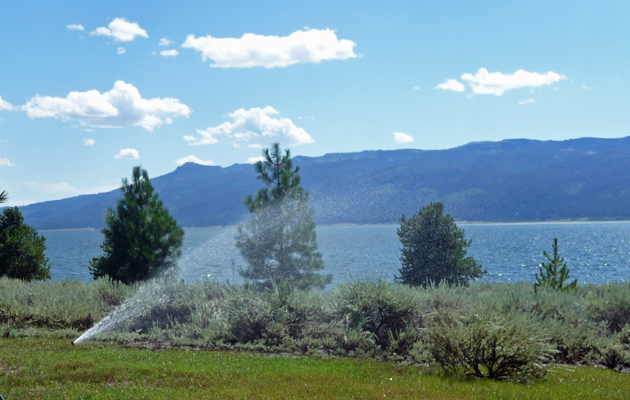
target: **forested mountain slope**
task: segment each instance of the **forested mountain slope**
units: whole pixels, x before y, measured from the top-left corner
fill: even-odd
[[[311,204],[316,210],[316,223],[379,223],[396,222],[403,213],[410,215],[431,201],[444,201],[447,211],[457,220],[480,221],[537,221],[567,219],[630,219],[630,137],[619,139],[599,139],[587,138],[564,141],[506,140],[499,142],[480,142],[446,150],[425,151],[419,150],[369,151],[357,153],[328,154],[321,157],[294,157],[295,164],[300,166],[303,186],[311,195]],[[171,173],[151,179],[167,207],[182,226],[228,225],[239,222],[247,213],[242,201],[245,195],[252,194],[261,187],[261,182],[256,180],[253,166],[245,164],[236,164],[227,168],[186,164]],[[28,223],[39,229],[102,227],[105,208],[115,206],[119,191],[83,196],[20,207]]]

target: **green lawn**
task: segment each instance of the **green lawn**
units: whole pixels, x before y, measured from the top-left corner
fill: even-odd
[[[405,399],[617,399],[630,398],[630,375],[596,368],[558,366],[551,369],[549,376],[544,382],[521,384],[444,376],[439,370],[370,360],[297,357],[229,352],[212,352],[200,350],[153,350],[124,348],[114,343],[88,342],[72,347],[69,340],[37,338],[0,339],[0,393],[7,399],[121,399],[138,398],[161,399],[279,399],[290,398]]]

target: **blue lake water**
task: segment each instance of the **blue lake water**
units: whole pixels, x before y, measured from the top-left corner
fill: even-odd
[[[628,280],[630,273],[630,222],[586,222],[582,223],[466,224],[459,225],[465,230],[467,239],[473,239],[468,251],[488,272],[482,280],[488,282],[534,281],[534,276],[544,258],[541,251],[550,253],[554,237],[559,239],[559,254],[566,259],[572,278],[578,278],[578,283],[599,283]],[[323,255],[327,273],[333,274],[334,283],[342,282],[348,275],[356,276],[367,274],[385,275],[392,281],[400,266],[400,243],[396,233],[398,225],[350,225],[346,226],[317,226],[319,250]],[[212,227],[208,228],[187,228],[183,248],[183,255],[179,261],[180,277],[186,280],[195,280],[206,276],[221,281],[239,279],[237,269],[245,265],[234,243],[235,227]],[[47,240],[47,250],[52,278],[56,280],[70,279],[88,282],[92,280],[88,270],[88,262],[93,257],[101,255],[102,234],[98,231],[88,230],[70,230],[66,231],[40,231]]]

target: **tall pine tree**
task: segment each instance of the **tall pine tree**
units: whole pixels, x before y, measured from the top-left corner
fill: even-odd
[[[239,226],[236,244],[247,264],[246,268],[239,271],[242,277],[257,281],[264,285],[269,285],[273,282],[284,283],[303,289],[315,287],[322,288],[332,280],[332,276],[317,274],[325,268],[322,256],[317,250],[315,226],[313,220],[314,210],[308,206],[308,194],[300,185],[299,166],[294,168],[289,149],[285,151],[283,156],[279,143],[274,143],[271,148],[263,150],[264,161],[257,162],[254,166],[258,178],[267,186],[259,191],[255,197],[247,196],[244,201],[250,212],[249,218]]]
[[[150,182],[147,171],[136,165],[133,169],[131,183],[124,177],[121,189],[123,197],[117,204],[115,210],[108,207],[105,218],[107,227],[102,229],[104,240],[101,246],[104,252],[103,256],[91,259],[90,271],[95,279],[104,276],[126,283],[132,283],[154,277],[174,266],[177,259],[181,254],[184,231],[169,214]]]

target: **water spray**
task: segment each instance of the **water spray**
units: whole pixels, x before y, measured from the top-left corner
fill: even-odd
[[[72,345],[76,345],[97,335],[103,333],[108,333],[112,331],[121,324],[125,322],[131,322],[135,319],[144,315],[156,306],[160,307],[166,304],[168,299],[165,293],[161,293],[165,285],[169,281],[164,277],[172,275],[173,271],[169,270],[165,275],[159,278],[155,278],[140,286],[136,292],[122,304],[115,308],[104,318],[93,326],[72,342]]]

